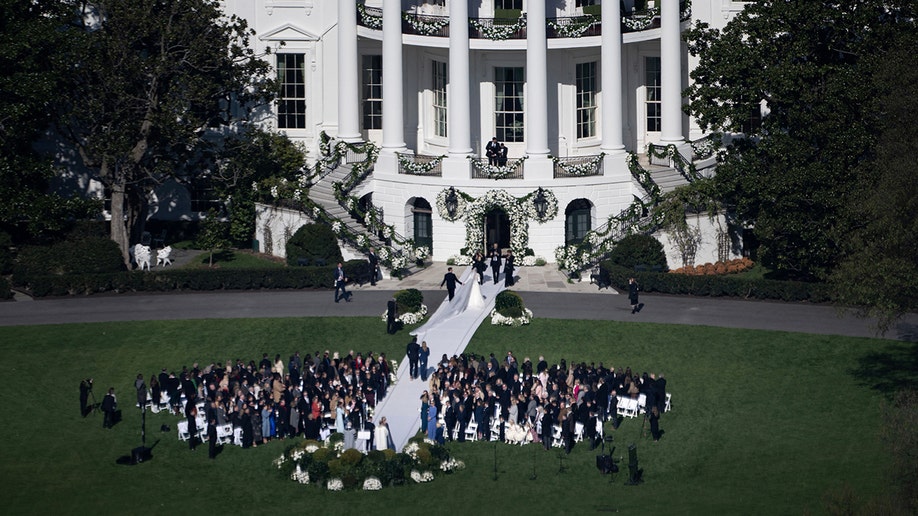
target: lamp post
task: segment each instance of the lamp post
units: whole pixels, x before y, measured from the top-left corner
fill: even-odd
[[[546,198],[545,193],[542,187],[539,188],[533,201],[534,206],[539,219],[541,220],[545,218],[546,210],[547,212],[548,202]]]
[[[445,199],[447,212],[450,218],[455,218],[457,213],[458,205],[458,197],[456,193],[455,188],[451,186],[449,190]]]

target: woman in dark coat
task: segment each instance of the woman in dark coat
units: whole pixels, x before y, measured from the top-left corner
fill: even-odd
[[[629,278],[629,300],[632,307],[632,314],[635,314],[639,309],[638,292],[639,288],[634,278]]]
[[[649,417],[650,423],[650,431],[654,442],[658,442],[662,434],[659,425],[659,412],[656,406],[652,406]]]

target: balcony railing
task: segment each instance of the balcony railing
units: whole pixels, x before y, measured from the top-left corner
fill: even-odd
[[[497,41],[512,39],[525,39],[527,34],[526,25],[532,22],[524,16],[518,19],[498,18],[469,18],[469,37],[473,39],[488,39]],[[578,16],[549,18],[545,20],[547,37],[551,39],[598,36],[602,34],[602,21],[600,16],[591,13]],[[406,34],[435,37],[449,37],[449,17],[406,11],[402,13],[402,32]],[[623,34],[638,31],[660,28],[660,9],[655,7],[641,11],[623,12],[621,20]],[[382,9],[358,4],[358,24],[369,29],[382,30]],[[685,0],[680,1],[680,20],[685,21],[691,17],[691,3]]]
[[[554,178],[566,178],[577,177],[600,176],[603,174],[603,160],[604,154],[598,155],[576,156],[553,158],[554,168]]]
[[[496,180],[505,179],[524,179],[523,164],[525,157],[512,161],[508,161],[506,165],[501,166],[497,165],[489,165],[488,158],[473,158],[469,158],[472,164],[472,179],[492,179]]]
[[[444,156],[420,155],[397,153],[398,163],[398,173],[410,175],[438,177],[442,176],[441,163]]]

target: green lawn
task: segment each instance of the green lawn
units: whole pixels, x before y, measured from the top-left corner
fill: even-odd
[[[218,267],[222,269],[241,269],[264,268],[285,268],[284,262],[280,260],[272,260],[246,250],[226,250],[215,252],[213,257],[214,267]],[[184,268],[201,269],[205,269],[209,268],[210,260],[210,252],[204,252],[195,256]]]
[[[901,350],[902,342],[670,325],[536,319],[531,326],[518,329],[481,326],[469,351],[545,358],[600,362],[666,374],[675,409],[660,420],[666,435],[658,444],[640,436],[641,419],[627,420],[614,434],[617,456],[626,455],[627,443],[636,443],[646,482],[637,488],[623,485],[626,474],[618,474],[612,483],[595,469],[595,454],[582,444],[561,462],[558,450],[480,443],[452,444],[451,453],[469,466],[464,471],[428,484],[385,489],[376,493],[330,493],[281,478],[270,466],[285,444],[276,442],[250,451],[228,446],[215,462],[207,459],[206,446],[192,453],[174,436],[177,418],[164,414],[148,415],[148,445],[155,442],[153,461],[132,467],[116,465],[115,460],[139,444],[140,417],[132,402],[134,376],[216,359],[258,359],[262,352],[287,356],[296,350],[382,351],[401,359],[407,334],[388,336],[374,318],[306,318],[295,319],[147,322],[0,328],[0,356],[9,380],[0,393],[0,404],[9,416],[3,426],[0,471],[6,510],[14,514],[121,514],[131,512],[171,513],[206,510],[248,513],[263,509],[321,514],[438,514],[468,512],[523,514],[565,514],[617,511],[650,514],[798,514],[810,509],[821,513],[823,493],[847,482],[860,497],[875,494],[886,486],[885,457],[878,436],[884,397],[871,386],[883,378],[862,378],[858,372]],[[117,389],[125,420],[110,431],[101,428],[101,415],[79,418],[78,383],[83,377],[94,376],[98,401],[110,385]],[[158,428],[165,422],[173,431],[164,435]]]

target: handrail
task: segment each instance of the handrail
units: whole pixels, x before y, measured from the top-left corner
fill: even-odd
[[[603,172],[603,159],[606,154],[602,153],[598,155],[578,156],[558,157],[550,156],[554,165],[554,178],[584,177],[593,176],[600,176]]]
[[[493,179],[497,180],[504,179],[524,179],[523,163],[527,157],[526,155],[521,158],[510,162],[506,165],[500,166],[490,165],[487,158],[480,158],[469,156],[468,158],[472,165],[472,179]]]

